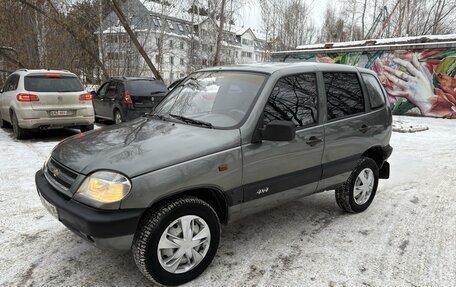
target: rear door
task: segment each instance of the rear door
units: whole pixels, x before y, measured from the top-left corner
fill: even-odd
[[[2,94],[0,94],[0,112],[2,116],[2,118],[8,121],[9,122],[10,120],[9,109],[11,105],[11,101],[15,100],[17,93],[16,89],[17,90],[20,77],[18,74],[13,74],[9,76],[4,85]]]
[[[104,117],[111,119],[113,119],[113,111],[112,107],[114,103],[117,92],[118,81],[110,81],[107,85],[106,92],[99,103],[99,106],[100,114]]]
[[[326,93],[326,104],[327,122],[324,126],[325,134],[325,147],[322,162],[323,173],[319,189],[323,189],[330,188],[346,180],[351,172],[355,167],[363,152],[369,148],[369,142],[371,142],[372,130],[366,115],[368,111],[367,99],[364,95],[359,74],[356,72],[328,71],[323,73],[324,88]]]
[[[98,116],[105,117],[105,116],[102,112],[102,106],[104,98],[106,95],[107,89],[109,85],[109,82],[107,82],[102,85],[94,96],[93,99],[93,104],[95,112],[95,115]]]
[[[304,73],[302,74],[285,76],[278,80],[272,92],[264,109],[264,125],[274,120],[284,120],[294,122],[297,130],[295,139],[288,142],[263,141],[259,143],[249,143],[242,146],[243,160],[243,175],[244,203],[242,209],[244,215],[254,213],[292,199],[315,193],[321,174],[321,161],[324,143],[324,129],[319,123],[319,116],[320,104],[317,86],[317,78],[315,73]]]
[[[81,83],[77,77],[69,74],[59,73],[47,73],[43,74],[30,74],[24,77],[24,89],[30,93],[38,96],[40,101],[32,101],[31,104],[33,110],[47,111],[49,117],[56,117],[75,116],[78,109],[85,109],[86,105],[80,102],[79,96],[84,93],[84,89]]]
[[[149,112],[153,110],[164,98],[168,91],[167,87],[160,81],[154,80],[141,79],[139,80],[131,80],[126,83],[126,90],[132,99],[135,110],[142,110],[145,112]]]

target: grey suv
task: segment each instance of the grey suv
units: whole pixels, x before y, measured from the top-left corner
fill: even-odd
[[[9,124],[12,124],[14,136],[19,139],[26,138],[32,129],[46,129],[53,128],[74,127],[80,129],[82,132],[94,129],[94,113],[92,103],[92,95],[85,92],[83,87],[76,75],[67,71],[53,70],[32,70],[22,69],[13,73],[9,76],[0,92],[0,126],[4,127]]]
[[[36,185],[44,206],[66,226],[77,234],[101,248],[131,250],[136,264],[146,277],[162,284],[175,285],[190,281],[203,272],[215,256],[220,237],[220,225],[307,195],[326,190],[335,190],[336,203],[345,211],[354,213],[364,211],[371,203],[375,195],[379,178],[389,178],[389,165],[386,160],[392,152],[390,145],[392,115],[383,90],[373,72],[349,66],[311,63],[279,64],[245,65],[204,69],[190,75],[169,93],[153,114],[130,122],[87,133],[80,137],[69,138],[56,146],[41,170],[36,173]]]

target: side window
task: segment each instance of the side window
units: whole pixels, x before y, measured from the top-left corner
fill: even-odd
[[[367,88],[370,101],[370,105],[371,109],[376,109],[384,106],[385,104],[385,97],[383,93],[383,91],[377,79],[372,75],[363,73],[362,76],[365,83],[366,87]]]
[[[360,84],[356,73],[340,72],[325,72],[323,75],[327,98],[327,114],[328,120],[331,120],[348,116],[364,112],[364,99]]]
[[[264,119],[266,124],[274,120],[279,120],[292,121],[298,128],[314,124],[318,121],[318,93],[317,88],[316,75],[312,73],[307,73],[305,74],[293,75],[284,77],[279,80],[275,86],[269,98],[264,111]]]
[[[110,97],[110,98],[115,96],[117,89],[118,83],[116,82],[111,82],[109,85],[109,86],[106,93],[106,97]]]
[[[106,83],[99,89],[98,94],[100,97],[105,97],[107,90],[108,87],[110,83],[108,82]]]
[[[6,92],[9,91],[13,91],[17,89],[20,76],[16,74],[12,74],[7,80],[5,84],[3,89],[5,93]]]

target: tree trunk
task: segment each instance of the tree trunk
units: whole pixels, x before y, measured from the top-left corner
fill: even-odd
[[[213,65],[216,66],[220,64],[221,44],[221,42],[223,38],[223,32],[225,17],[224,12],[225,14],[225,10],[226,0],[222,0],[221,4],[220,23],[218,28],[218,32],[216,44],[216,48],[214,60]]]
[[[139,42],[136,36],[131,29],[123,13],[116,0],[110,0],[109,4],[118,17],[123,26],[130,38],[149,67],[157,80],[162,80],[163,82],[162,78],[150,59],[144,49]]]

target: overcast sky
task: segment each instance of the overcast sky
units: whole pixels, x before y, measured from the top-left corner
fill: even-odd
[[[242,18],[237,25],[242,26],[248,26],[253,28],[257,30],[262,30],[261,11],[258,4],[260,0],[250,1],[253,3],[243,7],[240,12]],[[313,3],[309,6],[311,6],[313,19],[317,27],[319,27],[322,25],[324,13],[328,0],[314,0],[307,2]]]

